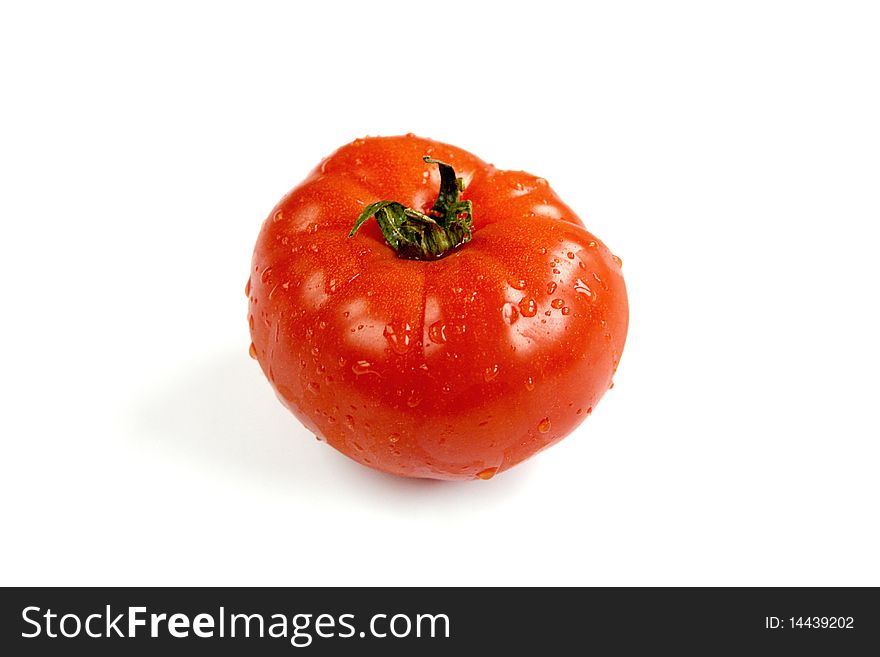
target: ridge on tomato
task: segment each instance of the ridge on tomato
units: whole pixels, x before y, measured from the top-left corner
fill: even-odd
[[[247,287],[252,356],[257,360],[281,400],[313,434],[359,463],[398,475],[443,479],[488,479],[564,438],[588,416],[609,387],[623,348],[628,324],[628,303],[619,261],[539,176],[497,169],[462,149],[431,140],[408,135],[359,139],[337,150],[277,204],[263,225],[257,241]]]

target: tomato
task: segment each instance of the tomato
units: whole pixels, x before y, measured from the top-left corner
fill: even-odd
[[[499,170],[459,148],[411,135],[354,140],[328,157],[275,207],[263,225],[257,241],[248,286],[251,351],[282,401],[314,435],[359,463],[397,475],[443,479],[488,479],[560,440],[586,419],[609,387],[623,348],[628,324],[628,305],[620,262],[541,178],[522,172]]]

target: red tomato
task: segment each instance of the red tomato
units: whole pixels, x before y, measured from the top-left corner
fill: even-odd
[[[443,479],[487,479],[564,438],[590,414],[610,385],[624,345],[628,321],[627,298],[619,260],[592,234],[541,178],[522,172],[499,170],[457,147],[410,135],[355,140],[325,159],[305,180],[282,199],[264,223],[257,242],[248,286],[251,350],[283,403],[320,439],[362,464],[398,475]],[[363,224],[350,236],[359,216]]]

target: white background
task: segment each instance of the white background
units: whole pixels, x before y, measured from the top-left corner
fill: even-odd
[[[880,220],[880,23],[876,4],[840,2],[632,3],[354,3],[5,3],[0,13],[0,271],[3,280],[0,517],[0,581],[4,584],[371,584],[880,585],[878,372]],[[558,446],[490,482],[444,483],[401,480],[370,471],[318,443],[280,406],[248,352],[245,283],[259,225],[276,201],[328,153],[357,136],[411,132],[460,145],[498,166],[541,174],[622,259],[631,302],[631,331],[614,387],[583,427]]]

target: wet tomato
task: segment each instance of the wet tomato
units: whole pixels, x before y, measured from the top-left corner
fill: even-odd
[[[360,463],[398,475],[444,479],[490,478],[565,437],[591,413],[610,385],[625,342],[629,309],[619,261],[541,178],[522,172],[499,170],[457,147],[409,135],[355,140],[327,158],[271,211],[257,239],[248,286],[251,350],[281,400],[313,434]]]

